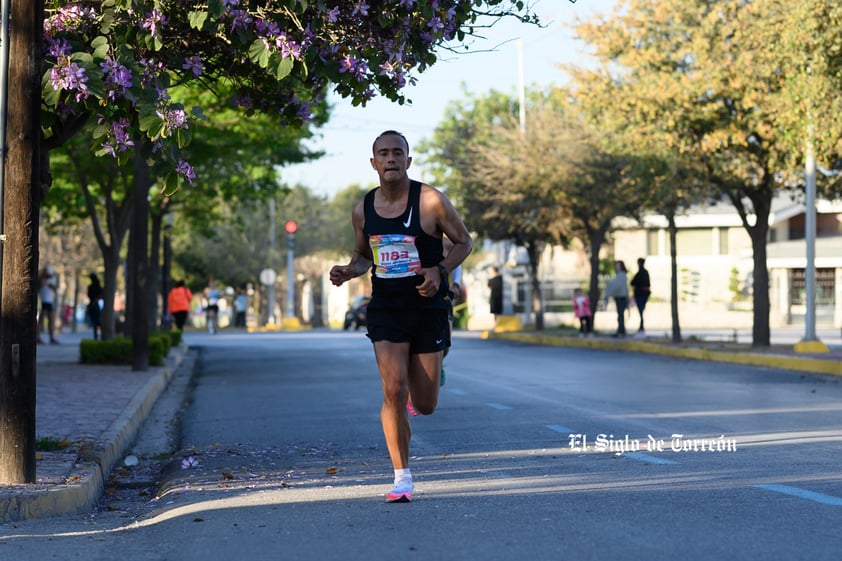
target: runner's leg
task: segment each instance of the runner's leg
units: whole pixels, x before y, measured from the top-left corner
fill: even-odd
[[[406,405],[409,394],[408,372],[409,368],[409,343],[396,343],[384,340],[374,342],[374,351],[381,377],[383,392],[383,402],[381,408],[381,421],[387,447],[394,469],[409,468],[409,444],[411,436],[411,427],[407,414]]]
[[[416,354],[410,356],[408,375],[408,383],[413,406],[418,413],[425,415],[432,414],[436,409],[439,393],[443,351],[430,353]]]

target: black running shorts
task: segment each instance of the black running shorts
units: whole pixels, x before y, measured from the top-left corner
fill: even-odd
[[[450,336],[447,309],[374,309],[368,308],[367,313],[367,335],[372,342],[383,341],[402,343],[410,342],[410,354],[432,353],[441,351],[450,346]]]

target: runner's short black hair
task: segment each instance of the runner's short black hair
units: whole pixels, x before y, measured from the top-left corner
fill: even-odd
[[[379,139],[384,136],[392,135],[399,136],[403,141],[406,146],[406,151],[409,155],[409,145],[407,140],[405,136],[401,132],[394,130],[386,130],[381,133],[376,137],[372,146],[372,151],[374,151],[374,146]]]

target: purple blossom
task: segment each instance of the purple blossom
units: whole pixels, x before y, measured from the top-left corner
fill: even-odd
[[[355,68],[356,60],[352,57],[350,55],[346,55],[340,62],[339,71],[340,73],[353,72]]]
[[[296,98],[292,101],[298,105],[296,115],[304,121],[309,121],[312,117],[312,108],[310,104],[306,101]]]
[[[290,40],[289,36],[285,33],[281,33],[276,42],[276,46],[279,48],[281,53],[284,58],[300,59],[301,55],[301,45],[293,40]]]
[[[104,78],[104,82],[108,90],[108,95],[109,99],[115,99],[119,96],[125,95],[127,89],[132,86],[132,75],[130,69],[110,58],[100,64]]]
[[[129,129],[129,121],[125,118],[121,118],[111,124],[109,130],[108,139],[102,145],[106,152],[116,158],[118,152],[124,152],[134,145]],[[100,123],[104,120],[101,116]]]
[[[156,83],[160,74],[164,71],[166,67],[161,61],[157,61],[145,58],[142,58],[139,62],[142,68],[141,81],[141,85],[144,87],[148,87]]]
[[[445,26],[442,20],[438,17],[434,17],[427,23],[427,27],[431,29],[433,33],[437,33],[441,31]]]
[[[87,85],[88,77],[85,69],[74,62],[71,62],[69,58],[65,57],[59,61],[57,65],[52,68],[50,72],[50,80],[54,90],[66,90],[71,91],[76,90],[76,100],[77,102],[90,96]]]
[[[165,137],[169,136],[175,129],[187,129],[189,124],[186,113],[182,108],[172,107],[165,107],[160,108],[157,113],[164,123],[164,131],[161,136]]]
[[[241,10],[232,10],[227,14],[231,21],[231,31],[234,31],[238,29],[247,29],[253,24],[253,18],[247,11]]]
[[[176,172],[184,177],[188,182],[191,185],[196,176],[194,168],[187,162],[183,160],[179,160],[176,168]]]
[[[195,77],[199,77],[203,73],[204,67],[200,57],[195,55],[190,57],[185,57],[185,61],[182,67],[185,70],[193,71],[192,72]]]
[[[354,16],[360,15],[366,17],[369,15],[369,5],[364,1],[357,2],[352,11],[351,15]]]
[[[95,23],[97,16],[93,8],[73,5],[59,8],[56,14],[44,20],[43,27],[45,35],[50,36],[58,33],[72,31],[86,32]]]
[[[242,108],[248,110],[254,109],[254,104],[250,97],[245,95],[237,94],[231,99],[231,103],[233,107],[238,108]]]
[[[142,24],[142,28],[148,30],[153,37],[159,37],[159,27],[165,26],[168,22],[167,16],[156,9],[153,9],[152,12],[146,14],[146,18]]]
[[[337,22],[339,17],[340,11],[339,7],[337,6],[330,10],[327,15],[327,21],[331,23],[335,23]]]
[[[72,51],[72,48],[66,39],[60,39],[59,40],[49,41],[48,46],[48,55],[57,59],[69,56]]]
[[[380,70],[381,70],[381,74],[386,74],[386,75],[394,73],[396,71],[396,67],[391,61],[386,61],[379,66]]]
[[[268,22],[262,19],[256,21],[254,27],[258,34],[263,36],[270,37],[276,37],[281,34],[280,25],[276,22]]]
[[[369,70],[366,62],[353,57],[349,55],[345,55],[340,61],[339,70],[340,73],[353,73],[358,79]]]

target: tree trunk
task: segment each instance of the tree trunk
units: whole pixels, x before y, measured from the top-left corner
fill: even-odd
[[[159,212],[151,215],[151,231],[149,257],[148,292],[147,296],[148,308],[148,316],[149,324],[148,328],[151,332],[155,332],[158,327],[158,301],[161,273],[160,257],[161,251],[162,216]]]
[[[679,344],[682,340],[679,318],[678,266],[677,265],[677,227],[675,221],[675,214],[670,212],[667,216],[668,222],[668,229],[670,244],[670,268],[671,272],[670,281],[670,301],[672,328],[672,341]]]
[[[535,329],[540,330],[544,330],[543,302],[542,291],[539,278],[539,263],[543,248],[543,242],[529,242],[526,247],[529,260],[529,270],[532,289],[532,295],[531,302],[532,310],[535,316]]]
[[[117,285],[117,277],[120,263],[119,248],[112,245],[102,249],[104,265],[103,292],[103,298],[104,302],[102,314],[102,341],[109,341],[114,339],[116,331],[116,324],[117,316],[114,308]]]
[[[588,231],[590,273],[590,279],[588,295],[590,301],[592,316],[591,323],[592,328],[595,324],[595,317],[598,310],[598,306],[601,296],[599,289],[599,256],[600,250],[605,238],[605,231]]]
[[[753,316],[752,346],[763,346],[768,347],[770,343],[770,323],[769,319],[770,311],[769,284],[769,277],[767,265],[767,250],[768,214],[762,223],[759,215],[757,225],[749,231],[752,243],[753,253]]]
[[[44,2],[36,0],[10,0],[9,20],[15,24],[9,33],[8,48],[7,106],[0,109],[6,112],[7,118],[4,143],[6,150],[3,173],[2,214],[2,273],[0,277],[0,384],[0,484],[34,483],[36,479],[36,460],[35,447],[37,282],[39,263],[38,227],[41,193],[39,145],[40,141],[40,83],[39,68]]]
[[[132,371],[148,371],[149,356],[148,345],[149,334],[148,315],[148,223],[149,209],[148,196],[150,185],[149,169],[145,155],[146,142],[141,137],[135,139],[133,211],[129,245],[129,259],[132,265],[133,273],[130,278],[131,288],[131,309]]]

